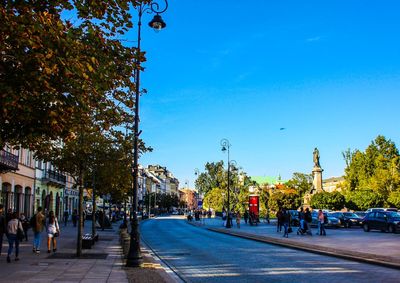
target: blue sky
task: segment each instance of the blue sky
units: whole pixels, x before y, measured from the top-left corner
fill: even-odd
[[[220,140],[227,137],[231,144],[231,157],[250,175],[280,176],[288,180],[294,172],[310,173],[313,167],[312,154],[314,147],[319,148],[324,178],[343,175],[345,165],[341,153],[348,148],[364,150],[377,135],[382,134],[399,145],[400,139],[398,110],[400,103],[400,38],[399,1],[294,1],[176,0],[169,2],[169,9],[162,15],[168,27],[158,33],[143,25],[142,48],[147,52],[141,84],[149,93],[141,97],[141,137],[155,150],[141,157],[140,164],[160,164],[167,167],[181,182],[182,187],[187,179],[193,188],[195,178],[194,167],[203,170],[206,162],[226,160],[227,156],[221,151]],[[127,36],[135,41],[136,33],[135,27]],[[144,22],[151,21],[152,15],[145,15]]]

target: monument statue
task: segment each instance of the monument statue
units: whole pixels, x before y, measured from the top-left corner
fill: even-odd
[[[320,164],[319,160],[320,158],[319,151],[316,147],[313,152],[313,157],[314,165],[315,167],[319,167],[320,169]]]

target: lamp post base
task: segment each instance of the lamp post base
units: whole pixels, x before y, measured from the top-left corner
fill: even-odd
[[[231,220],[229,216],[227,216],[227,219],[226,228],[231,228],[232,227],[231,222]]]
[[[140,249],[140,242],[139,227],[136,213],[134,211],[133,216],[131,222],[131,232],[129,252],[128,252],[126,264],[127,267],[138,267],[142,264],[143,260]]]

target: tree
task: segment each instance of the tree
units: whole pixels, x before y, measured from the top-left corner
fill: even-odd
[[[144,61],[143,53],[137,54],[136,49],[123,46],[120,40],[116,40],[114,36],[124,34],[132,25],[129,12],[130,4],[137,5],[140,1],[68,1],[61,0],[57,1],[4,1],[0,7],[0,37],[2,41],[0,48],[0,148],[7,144],[38,150],[43,141],[68,141],[76,138],[81,124],[94,108],[106,114],[109,120],[122,116],[130,118],[125,109],[133,109],[134,103],[132,96],[135,85],[131,80],[131,76],[136,67],[136,59]],[[74,11],[77,19],[72,23],[60,15],[67,11]]]
[[[394,191],[390,193],[387,202],[389,206],[400,208],[400,191]]]
[[[362,189],[358,189],[354,191],[346,192],[345,191],[346,199],[346,205],[349,209],[358,210],[367,210],[368,208],[375,207],[380,207],[384,206],[385,198],[374,190],[366,188]]]
[[[341,210],[345,205],[345,198],[340,192],[334,191],[336,192],[322,192],[314,194],[311,198],[311,205],[314,209],[315,208],[334,210]]]
[[[287,190],[285,191],[279,191],[272,194],[269,199],[268,204],[269,208],[273,211],[278,211],[280,207],[281,208],[290,209],[297,209],[301,204],[301,202],[298,193],[293,190]]]
[[[313,178],[311,174],[307,174],[294,172],[292,178],[284,185],[289,188],[295,189],[301,197],[304,197],[305,193],[309,191],[312,186]]]
[[[364,153],[358,150],[351,151],[350,149],[343,153],[346,163],[345,178],[348,190],[353,191],[361,189],[371,189],[386,199],[390,193],[400,188],[400,175],[399,171],[400,165],[400,159],[399,152],[394,143],[383,136],[378,136],[367,148]]]
[[[216,211],[222,211],[223,207],[227,208],[226,207],[226,199],[227,195],[225,190],[218,188],[214,188],[208,192],[205,196],[203,201],[203,205],[205,209],[213,209]]]
[[[198,191],[204,195],[208,192],[214,188],[222,187],[226,185],[227,176],[224,168],[224,164],[223,160],[218,162],[210,162],[212,163],[207,162],[205,166],[205,172],[201,173],[198,177],[195,182],[195,186]]]

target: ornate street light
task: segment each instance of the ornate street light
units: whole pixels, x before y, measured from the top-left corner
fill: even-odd
[[[228,173],[227,192],[227,217],[226,228],[231,228],[230,213],[230,168],[231,166],[234,167],[236,166],[236,163],[233,159],[231,162],[230,157],[230,147],[231,145],[227,139],[222,139],[220,143],[222,147],[221,149],[223,152],[227,151],[228,157]]]
[[[140,133],[139,130],[139,109],[140,87],[140,74],[141,68],[140,64],[141,40],[141,33],[142,17],[143,13],[154,13],[156,14],[152,21],[148,24],[154,29],[159,30],[166,27],[165,23],[161,18],[160,14],[165,12],[168,8],[168,4],[167,0],[165,0],[165,8],[162,10],[160,5],[154,1],[143,3],[141,3],[134,8],[138,11],[138,19],[137,50],[136,68],[134,73],[136,86],[135,91],[135,108],[134,125],[133,166],[133,189],[132,212],[130,246],[126,264],[129,267],[136,267],[140,266],[142,259],[140,248],[140,237],[137,217],[136,213],[138,204],[137,205],[138,179],[138,141]]]

